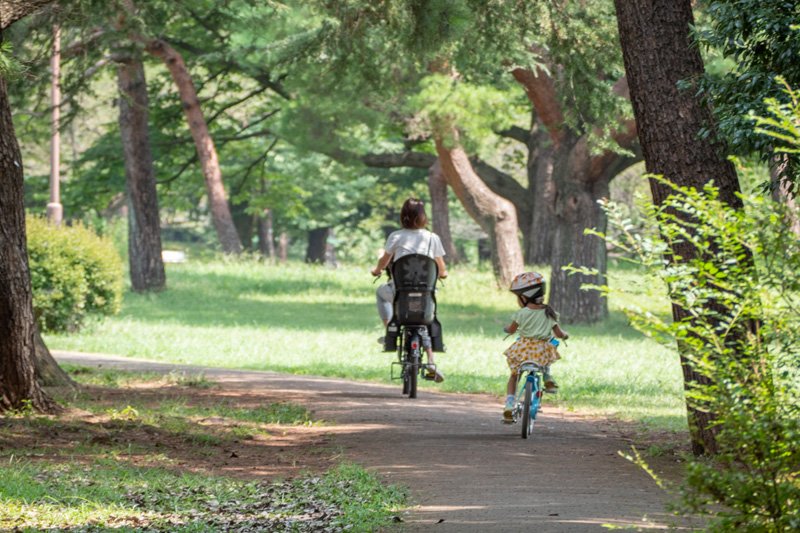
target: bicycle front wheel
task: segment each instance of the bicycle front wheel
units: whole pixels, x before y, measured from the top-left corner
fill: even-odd
[[[526,440],[532,432],[534,423],[534,417],[532,411],[533,387],[533,383],[529,380],[527,380],[525,386],[522,419],[522,438]]]

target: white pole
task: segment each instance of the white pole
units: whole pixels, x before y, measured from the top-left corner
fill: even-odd
[[[60,202],[60,106],[61,99],[60,82],[60,29],[59,25],[54,25],[53,30],[54,43],[51,61],[51,97],[52,113],[51,136],[51,161],[50,184],[50,199],[47,205],[47,216],[49,221],[56,225],[60,225],[63,218],[63,208]]]

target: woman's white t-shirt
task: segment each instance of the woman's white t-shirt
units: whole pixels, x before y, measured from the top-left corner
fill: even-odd
[[[394,261],[406,255],[415,254],[427,255],[432,258],[443,257],[445,252],[439,236],[425,229],[401,229],[390,234],[388,238],[384,249],[386,253],[392,254]]]

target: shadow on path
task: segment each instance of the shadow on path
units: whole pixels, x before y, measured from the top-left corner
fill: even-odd
[[[333,444],[342,448],[345,458],[378,472],[389,482],[408,486],[415,507],[404,515],[406,531],[513,531],[562,532],[607,531],[606,525],[638,529],[666,529],[676,526],[675,519],[664,511],[666,496],[646,473],[617,454],[630,449],[630,441],[604,419],[589,418],[545,406],[530,439],[521,439],[519,425],[507,426],[500,423],[500,401],[487,395],[444,394],[421,391],[419,399],[409,400],[401,395],[400,387],[305,376],[175,365],[104,355],[53,351],[57,360],[74,364],[143,371],[168,371],[200,372],[229,389],[270,389],[313,410],[315,418],[332,422]],[[667,478],[677,478],[679,465],[665,465]]]

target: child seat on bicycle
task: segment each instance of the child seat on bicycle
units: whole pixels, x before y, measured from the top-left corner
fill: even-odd
[[[441,325],[436,316],[436,300],[435,293],[438,276],[438,267],[434,259],[426,255],[418,254],[409,254],[401,257],[391,264],[391,274],[395,292],[393,304],[393,315],[387,327],[386,349],[395,349],[400,326],[426,326],[427,332],[430,338],[430,344],[433,351],[444,351],[441,332]],[[423,342],[428,345],[428,339],[423,338]]]

